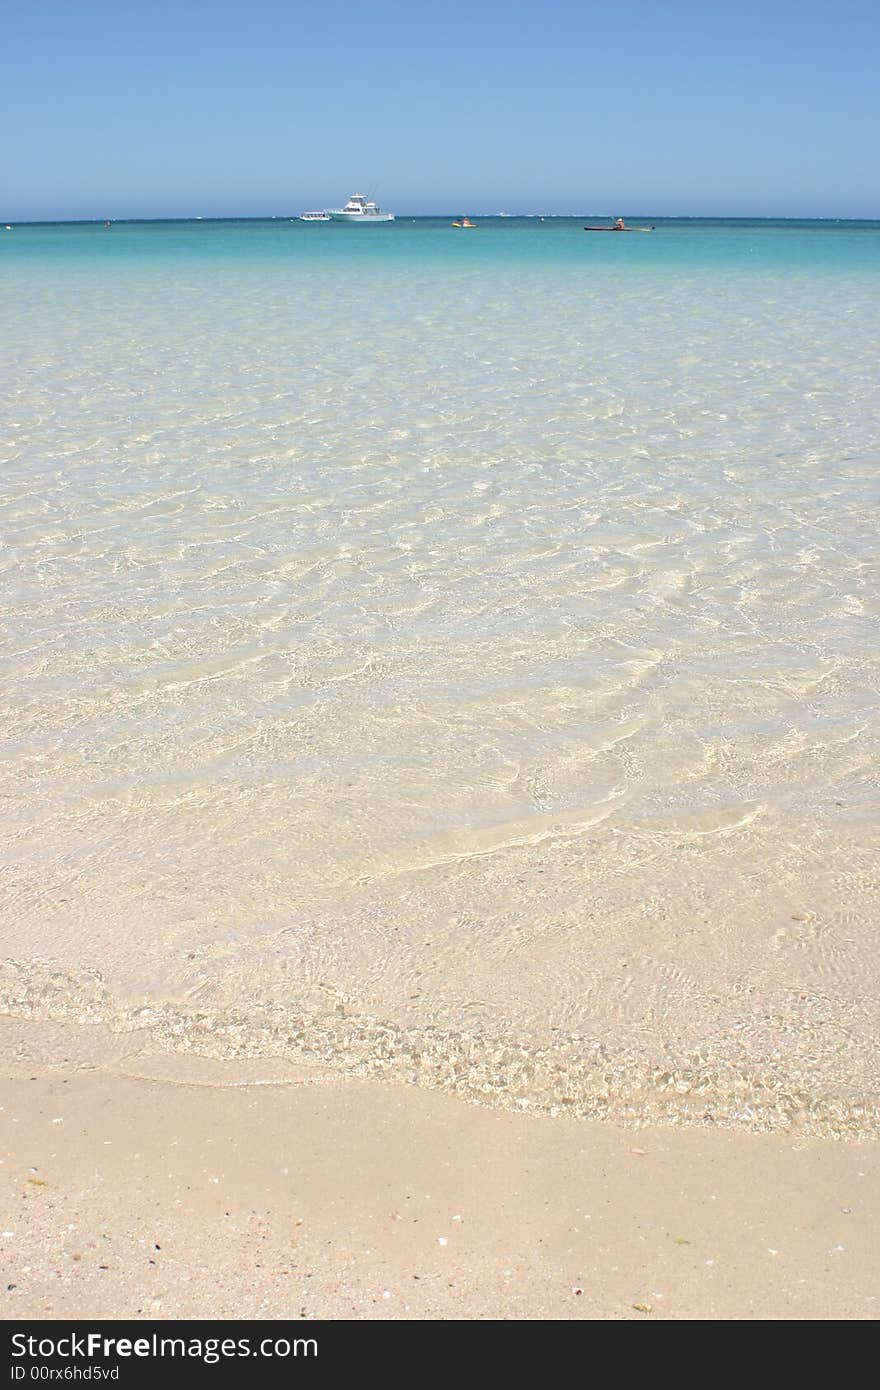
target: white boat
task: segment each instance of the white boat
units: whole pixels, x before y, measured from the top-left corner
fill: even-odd
[[[306,222],[327,222],[331,220],[329,213],[325,211],[308,211],[299,215],[299,220]]]
[[[368,224],[385,223],[394,221],[394,213],[382,211],[374,201],[367,200],[363,194],[353,194],[342,209],[327,209],[327,215],[330,219],[355,224]]]

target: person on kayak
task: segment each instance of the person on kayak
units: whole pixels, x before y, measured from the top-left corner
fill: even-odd
[[[614,230],[626,230],[624,219],[621,217],[617,217],[614,221]]]

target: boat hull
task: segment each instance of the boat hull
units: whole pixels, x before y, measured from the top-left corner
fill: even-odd
[[[329,220],[344,222],[353,225],[369,225],[394,222],[394,213],[363,214],[359,213],[350,213],[339,210],[329,210]]]

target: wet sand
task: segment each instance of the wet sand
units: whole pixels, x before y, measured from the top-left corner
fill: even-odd
[[[175,1058],[140,1063],[141,1076],[35,1063],[27,1040],[7,1051],[18,1058],[2,1069],[1,1257],[4,1317],[550,1319],[874,1319],[880,1294],[880,1169],[877,1145],[703,1128],[640,1129],[484,1109],[422,1088],[286,1072],[255,1085],[245,1066],[207,1060],[183,1082],[175,1079]]]

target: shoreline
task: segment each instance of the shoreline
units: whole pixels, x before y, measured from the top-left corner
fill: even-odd
[[[770,1031],[749,1023],[750,1002],[715,1022],[714,1036],[665,1042],[633,1028],[632,1040],[606,1018],[604,1041],[597,1025],[587,1034],[553,1029],[538,1037],[471,1027],[456,1029],[390,1011],[387,1016],[354,1008],[338,988],[323,982],[321,990],[337,1000],[333,1010],[317,996],[247,1007],[237,1004],[228,966],[224,998],[200,989],[196,1008],[187,999],[127,998],[96,971],[72,973],[8,960],[0,968],[0,1035],[8,1055],[30,1056],[35,1065],[100,1068],[142,1078],[197,1082],[213,1064],[250,1084],[270,1080],[375,1082],[421,1089],[499,1111],[614,1125],[636,1132],[644,1126],[709,1127],[754,1134],[773,1133],[792,1139],[877,1140],[880,1136],[876,1073],[869,1053],[818,1051],[822,1002],[788,988],[787,1011],[774,1019],[768,1000],[761,1004]]]
[[[57,1030],[47,1066],[22,1052],[3,1067],[2,1238],[4,1318],[101,1317],[166,1318],[625,1319],[874,1319],[878,1310],[880,1175],[874,1141],[848,1142],[704,1128],[641,1128],[491,1110],[414,1086],[275,1071],[225,1063],[187,1059],[187,1079],[176,1079],[174,1058],[152,1059],[160,1077],[134,1076],[63,1061],[63,1030]]]

